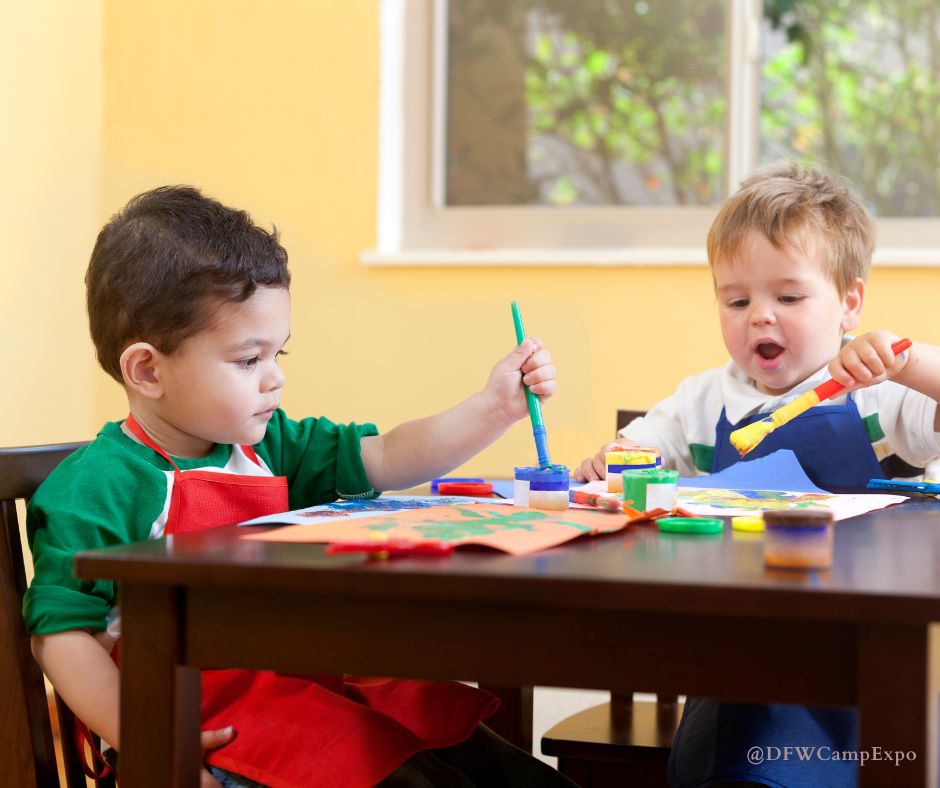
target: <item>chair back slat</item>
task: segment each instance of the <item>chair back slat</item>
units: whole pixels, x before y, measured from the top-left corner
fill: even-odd
[[[616,415],[616,432],[618,432],[635,419],[646,415],[646,411],[643,410],[618,409]]]
[[[49,445],[25,447],[0,448],[0,500],[30,499],[38,487],[62,460],[84,444],[80,443]]]
[[[26,577],[20,525],[16,509],[16,499],[27,501],[58,463],[83,444],[82,443],[0,449],[0,676],[4,677],[0,685],[0,783],[6,785],[47,787],[60,784],[49,712],[49,703],[41,671],[32,656],[22,617],[22,599],[26,589]],[[66,772],[68,788],[84,788],[86,780],[76,762]]]

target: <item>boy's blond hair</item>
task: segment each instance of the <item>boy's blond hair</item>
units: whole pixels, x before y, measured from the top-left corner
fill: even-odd
[[[755,230],[764,234],[776,249],[795,248],[805,254],[819,254],[825,272],[843,297],[858,278],[867,279],[875,242],[874,222],[859,198],[841,181],[819,170],[803,168],[793,162],[781,162],[762,169],[743,182],[739,190],[724,202],[709,232],[707,243],[709,264],[713,269],[719,264],[730,262],[738,256],[749,233]]]

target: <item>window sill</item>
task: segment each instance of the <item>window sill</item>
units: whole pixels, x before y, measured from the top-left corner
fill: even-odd
[[[367,266],[531,266],[703,266],[707,264],[706,252],[703,247],[581,248],[559,249],[554,248],[408,249],[391,252],[372,250],[363,251],[360,256],[361,263]],[[875,251],[873,265],[879,267],[940,267],[940,248],[895,248],[889,247]]]

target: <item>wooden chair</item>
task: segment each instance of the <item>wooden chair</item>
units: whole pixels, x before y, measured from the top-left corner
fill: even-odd
[[[40,668],[32,656],[22,617],[22,598],[26,588],[25,564],[21,543],[21,532],[15,505],[18,498],[27,501],[58,463],[83,444],[82,443],[0,449],[0,676],[4,677],[0,683],[0,781],[3,785],[47,787],[60,785],[50,716],[49,702]],[[86,780],[73,743],[75,739],[75,717],[56,694],[55,705],[62,746],[65,787],[70,788],[86,788]],[[98,781],[99,788],[115,785],[112,777]]]
[[[614,693],[610,702],[590,708],[564,719],[545,733],[541,741],[542,753],[558,757],[558,770],[584,788],[606,788],[610,786],[636,785],[651,788],[668,785],[666,766],[673,738],[683,708],[677,697],[659,696],[656,701],[634,700],[632,693],[620,694]],[[646,412],[637,410],[617,410],[617,431]]]

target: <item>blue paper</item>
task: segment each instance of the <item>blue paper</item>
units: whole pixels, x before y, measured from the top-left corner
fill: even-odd
[[[680,478],[678,482],[680,487],[726,489],[744,492],[751,490],[778,490],[809,493],[829,493],[813,484],[806,474],[792,450],[781,449],[763,457],[751,460],[743,459],[728,468],[713,474],[691,478]]]
[[[514,481],[492,481],[494,493],[500,497],[506,499],[514,498]]]

